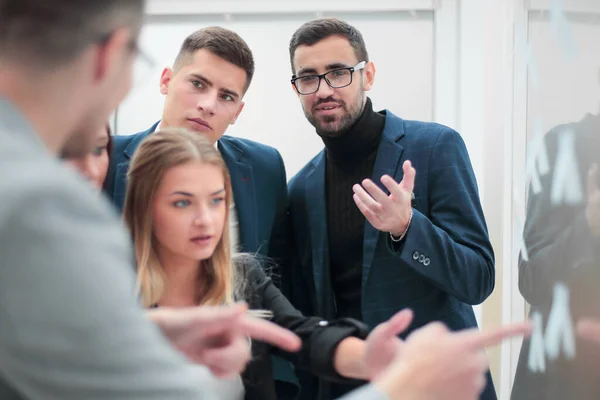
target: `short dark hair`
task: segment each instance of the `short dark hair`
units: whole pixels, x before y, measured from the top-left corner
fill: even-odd
[[[255,65],[253,55],[247,43],[236,33],[228,29],[216,26],[211,26],[196,31],[188,36],[184,41],[174,63],[174,68],[177,69],[187,62],[198,50],[205,49],[226,61],[244,70],[247,78],[244,90],[245,92],[250,85],[255,69]]]
[[[48,69],[70,62],[88,46],[107,38],[116,29],[123,27],[132,28],[136,37],[141,27],[145,4],[145,0],[0,0],[0,57],[23,64],[31,62],[39,64]]]
[[[341,36],[346,38],[354,50],[358,61],[370,61],[364,40],[360,31],[353,26],[344,21],[334,18],[322,18],[314,20],[305,23],[297,29],[290,40],[289,49],[292,72],[295,73],[294,62],[294,57],[296,49],[302,45],[311,46],[331,36]]]

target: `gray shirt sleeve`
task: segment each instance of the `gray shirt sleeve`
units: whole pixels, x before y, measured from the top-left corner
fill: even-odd
[[[369,384],[370,385],[365,385],[360,388],[353,391],[338,399],[339,400],[390,400],[389,398],[374,386]]]
[[[10,389],[29,399],[87,399],[212,399],[211,394],[203,392],[202,386],[182,355],[173,349],[155,325],[148,319],[136,300],[132,252],[126,232],[106,202],[61,170],[60,177],[71,178],[58,184],[56,179],[36,179],[36,185],[24,185],[27,189],[17,195],[11,192],[0,206],[0,390]]]

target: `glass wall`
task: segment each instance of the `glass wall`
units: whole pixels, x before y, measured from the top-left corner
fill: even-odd
[[[520,351],[511,395],[511,399],[600,399],[600,254],[600,70],[600,8],[598,2],[570,1],[544,1],[549,6],[536,9],[535,2],[530,2],[524,23],[515,25],[515,40],[519,41],[515,78],[515,96],[526,94],[525,110],[515,110],[516,117],[513,134],[517,144],[525,134],[526,149],[524,162],[516,161],[518,167],[514,189],[514,216],[519,228],[515,241],[518,253],[518,287],[525,304],[524,312],[536,323],[532,337],[523,341]],[[528,69],[523,80],[518,72],[523,65]],[[524,116],[523,127],[519,126],[518,115]]]

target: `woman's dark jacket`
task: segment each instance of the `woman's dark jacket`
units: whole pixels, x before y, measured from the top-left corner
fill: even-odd
[[[276,400],[275,385],[272,376],[271,354],[276,354],[292,362],[296,368],[308,370],[318,376],[332,381],[343,382],[347,381],[335,371],[333,364],[334,353],[337,346],[342,340],[348,337],[357,337],[363,339],[368,335],[368,328],[363,323],[349,318],[326,321],[318,317],[305,317],[296,309],[265,274],[261,267],[243,257],[246,261],[236,262],[247,278],[247,286],[245,300],[251,309],[271,310],[273,314],[271,321],[282,327],[289,329],[301,338],[302,342],[301,350],[296,353],[289,353],[256,341],[252,345],[253,358],[242,375],[246,392],[245,400]]]

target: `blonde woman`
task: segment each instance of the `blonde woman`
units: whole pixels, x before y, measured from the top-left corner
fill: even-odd
[[[392,361],[401,343],[394,335],[373,335],[366,341],[360,340],[368,335],[366,327],[358,321],[347,319],[324,321],[315,317],[306,317],[294,308],[265,274],[259,263],[250,255],[240,255],[232,259],[229,241],[228,220],[232,192],[228,172],[219,152],[200,135],[181,130],[166,130],[157,132],[145,139],[133,157],[128,176],[129,181],[123,214],[133,236],[138,268],[138,283],[143,303],[147,307],[184,307],[227,304],[240,300],[246,301],[250,308],[269,315],[275,323],[296,333],[303,341],[302,349],[296,354],[280,353],[299,368],[305,368],[323,377],[335,380],[372,378]],[[243,376],[243,388],[238,377],[215,381],[215,385],[220,385],[223,398],[241,398],[267,400],[276,398],[269,353],[276,350],[256,342],[251,344],[254,356]]]

